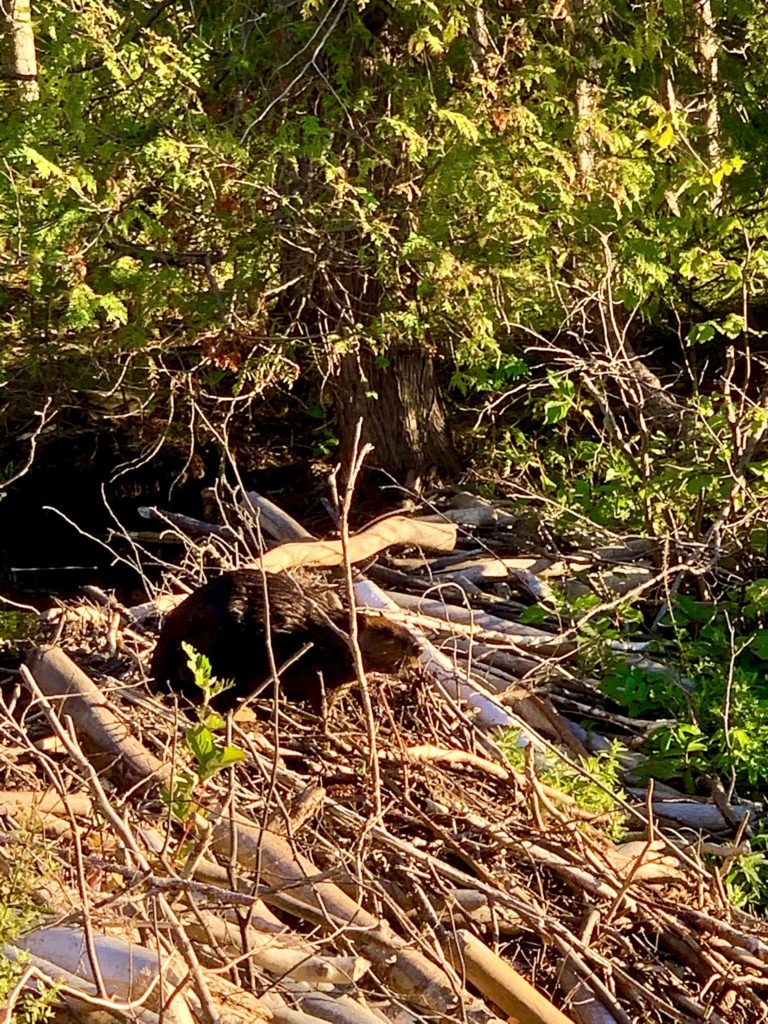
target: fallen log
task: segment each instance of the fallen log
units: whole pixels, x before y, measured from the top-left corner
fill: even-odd
[[[399,992],[422,1006],[444,1014],[461,1004],[466,1020],[475,1024],[491,1024],[497,1020],[484,1005],[465,992],[458,996],[460,983],[397,937],[388,924],[366,910],[333,882],[318,879],[321,873],[308,859],[295,851],[287,840],[260,828],[238,814],[232,815],[211,811],[203,826],[206,832],[212,826],[212,848],[223,858],[235,858],[238,864],[272,889],[262,894],[266,901],[282,905],[281,894],[288,893],[290,911],[331,929],[349,929],[349,937],[359,951],[375,964],[378,976]]]
[[[98,753],[100,767],[109,770],[116,785],[126,789],[138,781],[167,781],[172,773],[171,766],[162,762],[147,751],[113,711],[103,693],[69,657],[64,651],[52,646],[44,646],[34,649],[28,661],[28,669],[22,666],[22,678],[25,670],[31,672],[40,689],[55,705],[60,718],[71,717],[76,729]]]
[[[399,607],[451,623],[466,625],[487,631],[505,634],[516,637],[539,638],[546,642],[556,643],[557,637],[553,634],[529,625],[525,625],[484,612],[443,601],[388,590],[384,591]]]
[[[214,536],[231,543],[237,542],[239,538],[236,532],[232,527],[213,524],[178,513],[152,507],[139,506],[137,510],[139,515],[145,519],[168,524],[183,533],[193,536]]]
[[[347,548],[347,556],[352,565],[370,558],[392,546],[415,546],[433,550],[448,551],[455,548],[457,529],[453,524],[420,522],[403,516],[395,516],[372,524],[350,538]],[[343,565],[345,558],[341,540],[319,540],[315,541],[294,541],[282,544],[263,555],[252,567],[261,568],[267,572],[276,572],[308,565],[331,567]]]
[[[296,520],[291,517],[278,506],[262,495],[255,491],[247,491],[241,505],[254,517],[262,531],[280,543],[292,541],[303,541],[314,542],[316,538]]]
[[[50,816],[68,817],[69,813],[83,817],[90,817],[93,812],[93,806],[90,797],[84,793],[67,794],[66,801],[54,789],[43,792],[29,790],[16,790],[12,791],[0,791],[0,816],[27,816],[44,819]]]
[[[308,943],[300,943],[299,938],[288,934],[283,936],[261,930],[251,924],[245,926],[231,915],[224,919],[205,909],[197,908],[195,921],[187,925],[187,932],[192,939],[200,943],[208,943],[212,937],[223,950],[241,959],[247,956],[253,963],[274,976],[314,985],[327,984],[348,986],[360,980],[370,967],[370,961],[360,956],[342,956],[324,955],[312,950]]]
[[[448,941],[446,951],[452,963],[486,998],[502,1009],[515,1024],[573,1024],[572,1020],[556,1007],[509,964],[471,933],[460,928]]]

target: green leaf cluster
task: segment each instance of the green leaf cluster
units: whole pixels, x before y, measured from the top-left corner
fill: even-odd
[[[209,659],[195,650],[190,644],[183,642],[182,647],[187,657],[188,666],[194,677],[194,684],[200,688],[203,704],[197,710],[197,722],[185,731],[185,744],[195,763],[195,772],[181,772],[175,775],[170,787],[163,791],[163,797],[177,820],[184,822],[203,810],[195,794],[206,781],[219,772],[244,760],[245,754],[241,749],[230,744],[221,744],[215,736],[225,728],[227,722],[210,707],[210,702],[233,684],[213,677]]]
[[[603,691],[636,718],[660,720],[642,749],[647,757],[638,774],[673,782],[694,794],[712,773],[739,787],[740,792],[760,794],[768,784],[768,605],[768,579],[758,579],[745,588],[743,593],[717,605],[703,604],[681,594],[675,599],[658,644],[666,660],[676,656],[679,667],[665,672],[616,661],[602,677]]]
[[[597,816],[606,816],[607,830],[615,839],[619,839],[624,829],[622,812],[617,804],[617,799],[623,799],[624,795],[620,781],[624,748],[616,742],[611,748],[581,759],[575,764],[552,752],[540,752],[534,755],[536,777],[548,785],[573,798],[581,809]],[[508,729],[499,735],[498,744],[511,767],[520,773],[525,770],[525,749],[521,744],[521,735],[518,729]]]

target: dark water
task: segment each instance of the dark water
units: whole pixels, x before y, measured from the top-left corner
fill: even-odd
[[[96,449],[91,453],[73,449],[71,443],[50,446],[37,466],[0,496],[0,595],[41,608],[50,606],[52,598],[75,597],[86,583],[116,591],[120,600],[128,602],[145,599],[139,574],[114,556],[129,554],[128,544],[113,535],[120,523],[126,530],[147,530],[147,523],[139,517],[137,509],[142,504],[163,504],[169,501],[168,487],[162,488],[163,472],[141,472],[109,483],[114,452]],[[183,493],[175,499],[189,507],[202,488],[196,481],[193,493]],[[63,516],[47,507],[57,508]],[[114,548],[114,554],[104,544]]]
[[[112,590],[123,604],[139,603],[147,598],[138,572],[115,556],[131,557],[130,545],[118,536],[121,529],[143,533],[154,528],[138,515],[139,506],[154,506],[203,519],[203,488],[212,485],[221,472],[222,460],[217,451],[196,452],[195,472],[188,472],[187,452],[163,451],[150,462],[124,473],[117,468],[136,458],[136,445],[113,433],[101,432],[49,439],[28,473],[0,494],[0,595],[44,610],[55,598],[75,598],[86,584]],[[240,465],[245,485],[269,497],[313,531],[324,534],[334,527],[321,501],[328,495],[326,476],[312,459],[262,467]],[[170,545],[148,546],[149,551],[172,563],[180,553]],[[258,457],[258,447],[246,446],[242,460]],[[360,513],[366,522],[382,510],[377,508]],[[160,571],[152,569],[150,557],[144,567],[150,579]],[[59,509],[66,519],[49,508]]]

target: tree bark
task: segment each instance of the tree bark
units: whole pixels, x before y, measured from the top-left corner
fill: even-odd
[[[574,142],[576,160],[582,185],[587,184],[593,173],[595,160],[593,124],[600,103],[599,78],[599,61],[594,51],[599,39],[599,18],[592,0],[573,0],[571,7],[571,18],[566,22],[570,30],[570,45],[573,53],[580,63],[580,74],[574,88],[574,107],[576,119]]]
[[[30,0],[5,0],[0,9],[0,79],[3,96],[11,97],[18,103],[27,103],[39,100],[39,89],[35,43]]]
[[[710,170],[716,169],[722,161],[721,132],[721,124],[718,94],[720,86],[719,63],[720,44],[716,32],[716,20],[710,0],[693,0],[693,13],[696,41],[697,58],[704,87],[704,113],[706,136],[707,156]],[[717,186],[711,205],[713,210],[717,209],[722,199],[722,186]]]
[[[413,487],[420,475],[431,469],[445,475],[458,473],[459,461],[448,431],[432,356],[424,349],[407,348],[388,351],[386,366],[380,365],[374,353],[367,349],[342,356],[335,387],[334,400],[341,445],[342,464],[348,465],[359,419],[363,420],[361,442],[375,445],[368,465],[382,469],[400,483]]]

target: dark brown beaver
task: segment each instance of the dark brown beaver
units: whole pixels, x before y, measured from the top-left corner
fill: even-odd
[[[268,654],[264,585],[266,579],[269,625],[269,641],[280,676],[280,689],[290,700],[309,700],[316,711],[321,707],[322,683],[329,690],[355,679],[353,659],[347,640],[336,632],[330,623],[345,631],[349,625],[348,613],[333,590],[299,581],[287,574],[273,575],[250,569],[226,572],[193,592],[165,620],[152,658],[151,676],[159,686],[179,692],[195,702],[201,699],[180,644],[185,641],[210,659],[214,676],[235,681],[233,686],[213,702],[220,710],[234,705],[236,701],[261,689],[266,697],[273,695]],[[393,671],[404,658],[415,652],[409,640],[385,627],[367,625],[360,616],[359,643],[367,668]]]

